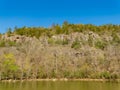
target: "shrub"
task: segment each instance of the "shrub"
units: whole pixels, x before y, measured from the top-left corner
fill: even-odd
[[[112,34],[113,40],[113,42],[120,44],[120,39],[116,33],[114,33]]]
[[[5,41],[1,40],[0,43],[0,47],[5,47]]]
[[[64,45],[68,44],[69,42],[67,39],[63,40],[59,39],[55,41],[55,44]]]
[[[54,44],[55,41],[51,38],[49,38],[48,41],[49,44]]]
[[[100,49],[104,50],[104,49],[107,45],[108,44],[103,41],[98,41],[95,43],[95,47]]]
[[[90,35],[88,41],[88,45],[92,47],[93,45],[93,39]]]
[[[63,40],[62,45],[66,45],[69,44],[69,40],[68,39],[64,39],[66,40]]]
[[[110,79],[111,77],[110,73],[106,71],[104,73],[103,71],[100,75],[100,77],[106,79]]]
[[[59,39],[55,41],[55,45],[56,44],[62,45],[63,44],[63,40]]]
[[[8,45],[11,46],[16,46],[16,42],[12,41],[8,41]]]
[[[71,48],[77,49],[81,47],[80,42],[80,41],[76,39],[73,43],[72,42]]]

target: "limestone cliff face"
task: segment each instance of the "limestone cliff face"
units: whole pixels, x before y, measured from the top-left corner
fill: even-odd
[[[30,41],[33,39],[35,38],[33,38],[19,35],[15,35],[15,34],[9,36],[6,34],[5,34],[1,36],[1,40],[10,41],[16,42],[17,43],[21,43],[25,42]]]
[[[49,40],[55,44],[57,42],[61,43],[63,42],[67,42],[67,45],[71,45],[76,41],[82,45],[84,44],[85,45],[89,45],[91,43],[93,45],[94,45],[98,42],[111,42],[113,41],[113,37],[112,36],[108,34],[100,35],[94,32],[90,31],[88,32],[83,33],[77,32],[75,32],[68,35],[64,34],[54,35],[50,37],[46,36],[42,36],[38,38],[34,37],[28,37],[24,35],[20,35],[14,34],[9,35],[5,34],[1,36],[1,40],[8,41],[12,41],[18,43],[31,42],[29,41],[35,40],[40,42],[44,44],[45,45],[51,44],[49,42]]]

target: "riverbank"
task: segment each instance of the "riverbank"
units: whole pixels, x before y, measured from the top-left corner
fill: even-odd
[[[63,78],[59,79],[53,78],[55,79],[31,79],[25,80],[27,79],[21,80],[11,80],[13,79],[7,80],[1,80],[1,82],[16,82],[21,81],[19,82],[30,81],[54,81],[52,82],[59,81],[90,81],[103,82],[113,81],[114,82],[120,82],[120,79],[71,79]]]

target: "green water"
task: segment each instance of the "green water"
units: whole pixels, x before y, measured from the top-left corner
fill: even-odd
[[[120,90],[120,83],[110,82],[89,82],[85,81],[87,82],[83,81],[85,82],[79,81],[67,81],[69,82],[62,81],[58,81],[54,82],[50,81],[38,81],[40,82],[36,81],[33,81],[29,82],[21,82],[23,83],[18,82],[12,83],[14,82],[0,82],[0,90]]]

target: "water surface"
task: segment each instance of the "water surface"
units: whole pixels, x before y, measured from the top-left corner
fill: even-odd
[[[24,82],[13,82],[15,83],[11,82],[0,82],[0,90],[120,90],[120,83],[112,82],[99,82],[83,81],[66,81],[68,82],[62,81],[54,81],[56,82],[50,81],[26,81]]]

